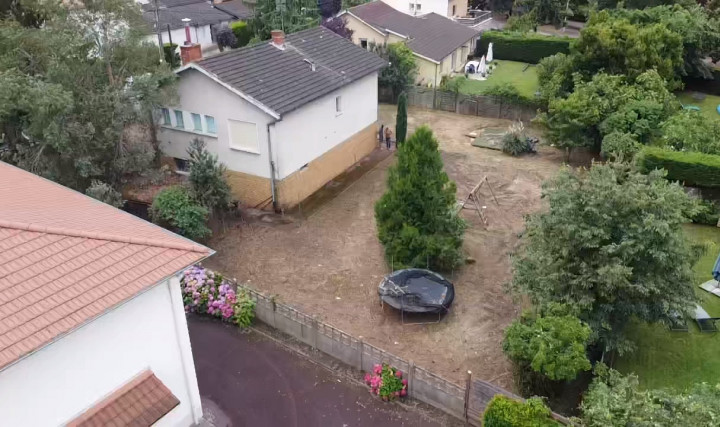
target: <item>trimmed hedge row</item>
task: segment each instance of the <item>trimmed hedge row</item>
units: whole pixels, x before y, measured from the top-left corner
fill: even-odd
[[[482,420],[483,427],[561,427],[562,425],[551,418],[551,410],[538,398],[530,398],[524,402],[518,401],[502,395],[495,395],[486,408]]]
[[[639,170],[646,173],[655,169],[667,169],[667,179],[682,182],[686,185],[705,187],[720,187],[720,155],[713,155],[696,152],[681,152],[655,147],[646,147],[641,150],[636,159]]]
[[[493,42],[493,57],[496,59],[511,60],[535,64],[545,57],[560,53],[569,53],[572,38],[564,37],[548,36],[532,33],[525,34],[521,33],[496,31],[485,31],[477,44],[475,55],[479,57],[487,52],[488,44]]]

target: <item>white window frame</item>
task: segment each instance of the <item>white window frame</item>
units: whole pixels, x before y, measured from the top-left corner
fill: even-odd
[[[170,112],[171,111],[167,108],[161,108],[161,112],[163,119],[163,125],[168,126],[172,126],[172,120]]]
[[[190,113],[192,124],[192,129],[194,132],[201,133],[205,133],[203,124],[202,115],[201,115],[197,113]],[[199,122],[199,130],[196,126]],[[198,122],[196,124],[196,117],[198,118]]]
[[[259,127],[257,123],[242,120],[234,119],[227,119],[228,133],[228,145],[231,150],[245,152],[255,154],[260,154],[260,138]],[[256,130],[256,145],[255,149],[247,149],[249,148],[235,146],[233,143],[233,136],[231,122],[237,122],[254,125]]]
[[[185,129],[184,112],[181,110],[174,109],[175,117],[176,124],[175,122],[175,128],[180,129]],[[178,114],[179,112],[179,116],[182,120],[182,125],[178,120]]]
[[[205,123],[206,133],[210,135],[217,135],[217,121],[214,116],[208,115],[204,115],[204,119]],[[214,126],[214,131],[210,131],[210,127],[208,124],[208,118],[212,119]]]

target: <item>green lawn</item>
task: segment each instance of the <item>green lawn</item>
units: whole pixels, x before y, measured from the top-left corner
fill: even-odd
[[[538,80],[535,66],[520,62],[500,60],[493,61],[497,66],[487,80],[481,81],[467,79],[460,89],[461,93],[472,95],[478,95],[482,94],[490,87],[504,83],[509,83],[516,87],[521,95],[531,99],[535,99],[535,94],[538,89]]]
[[[681,390],[697,382],[720,382],[720,333],[700,333],[695,323],[690,323],[690,332],[670,332],[665,326],[641,324],[633,325],[628,332],[629,336],[637,345],[638,349],[632,354],[618,359],[615,367],[622,372],[634,372],[639,376],[642,386],[648,388],[673,388]],[[711,271],[720,247],[720,228],[710,226],[689,225],[685,227],[686,236],[694,242],[706,245],[708,249],[695,265],[695,286],[712,278]],[[720,316],[720,299],[696,287],[696,291],[701,300],[700,304],[706,309],[711,316]]]
[[[677,98],[684,106],[692,105],[700,107],[702,113],[707,117],[714,119],[720,119],[720,115],[717,111],[717,106],[720,105],[720,96],[708,95],[701,101],[697,100],[692,97],[693,91],[688,91],[677,94]]]

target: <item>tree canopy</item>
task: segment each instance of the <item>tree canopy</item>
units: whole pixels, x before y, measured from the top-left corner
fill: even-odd
[[[695,384],[689,391],[680,393],[663,390],[642,390],[636,375],[623,375],[600,364],[596,369],[596,376],[585,395],[581,408],[582,412],[582,419],[587,427],[617,427],[636,426],[640,427],[673,426],[687,426],[710,427],[716,426],[720,417],[720,384],[715,385],[704,383]]]
[[[625,339],[624,328],[631,318],[649,322],[664,321],[674,313],[687,313],[694,301],[692,266],[693,254],[679,227],[697,208],[678,184],[666,182],[661,171],[653,171],[646,175],[634,172],[627,166],[619,164],[594,165],[588,170],[573,171],[567,168],[543,186],[543,197],[549,205],[549,211],[533,215],[527,220],[525,246],[513,259],[513,286],[515,290],[528,295],[535,306],[540,308],[559,303],[571,308],[592,328],[594,341],[599,342],[605,349],[630,350],[633,346]]]
[[[379,86],[390,88],[393,93],[393,97],[397,97],[402,92],[412,85],[417,74],[417,66],[413,52],[403,43],[398,42],[388,45],[377,45],[373,48],[376,53],[388,61],[389,65],[383,68],[380,72],[378,80]]]
[[[528,367],[551,380],[574,380],[579,372],[589,370],[591,366],[586,354],[586,347],[589,342],[591,331],[587,325],[575,317],[571,316],[544,316],[536,319],[530,318],[517,319],[506,329],[503,349],[510,359],[517,364]]]
[[[318,2],[314,0],[285,0],[281,2],[274,0],[258,0],[255,6],[251,26],[254,32],[254,39],[257,41],[268,40],[271,36],[271,31],[279,29],[288,34],[318,26],[321,22],[320,10],[318,8]]]
[[[389,169],[388,189],[375,205],[375,212],[379,239],[384,246],[387,259],[395,268],[418,267],[447,271],[458,265],[463,259],[461,252],[462,238],[465,226],[464,221],[455,213],[456,195],[456,187],[443,170],[443,163],[438,148],[438,143],[428,126],[421,126],[403,143],[399,145],[396,164]]]
[[[85,7],[71,11],[61,8],[48,13],[42,26],[24,26],[11,19],[0,21],[0,126],[3,137],[0,149],[2,159],[83,192],[95,179],[116,187],[124,174],[148,168],[156,153],[152,144],[142,144],[127,137],[126,132],[130,126],[153,127],[152,110],[173,98],[175,77],[163,62],[158,47],[143,42],[146,27],[136,3],[119,0],[89,0],[83,2]]]

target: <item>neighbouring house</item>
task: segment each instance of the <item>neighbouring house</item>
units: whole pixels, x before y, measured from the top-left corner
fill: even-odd
[[[179,281],[179,276],[185,269],[212,254],[212,250],[84,195],[0,161],[0,328],[0,424],[7,426],[115,426],[125,425],[190,426],[201,422],[202,410]]]
[[[282,31],[273,31],[273,40],[253,46],[234,50],[177,69],[179,102],[176,106],[161,109],[161,128],[158,135],[163,153],[173,159],[179,172],[188,171],[187,150],[193,138],[200,138],[228,169],[228,180],[235,198],[247,206],[282,209],[294,206],[368,154],[377,146],[378,88],[378,71],[387,64],[384,60],[323,27],[318,27],[285,36]]]
[[[186,42],[185,19],[189,20],[191,42],[199,44],[202,50],[206,52],[217,49],[216,34],[219,29],[226,26],[231,22],[239,20],[249,20],[252,16],[252,11],[239,0],[219,3],[215,3],[205,0],[158,0],[158,11],[157,20],[158,24],[156,27],[155,2],[151,1],[142,4],[143,16],[153,33],[147,37],[147,41],[158,44],[157,30],[158,26],[164,43],[171,42],[177,45],[182,45]]]
[[[404,13],[415,16],[430,13],[435,13],[449,18],[466,16],[468,12],[468,0],[384,0],[387,4]]]
[[[362,47],[368,48],[373,44],[378,45],[404,42],[415,54],[418,67],[417,84],[425,86],[436,86],[440,84],[442,77],[457,72],[462,72],[469,55],[473,54],[479,34],[477,30],[434,13],[430,13],[420,16],[410,16],[395,9],[382,1],[378,0],[351,8],[341,13],[349,29],[353,30],[352,41]]]

